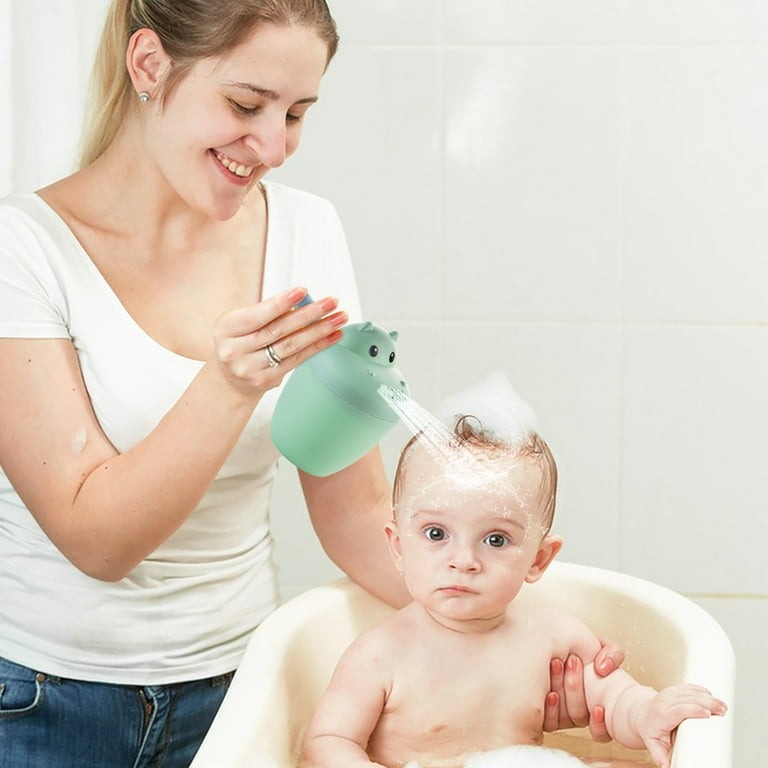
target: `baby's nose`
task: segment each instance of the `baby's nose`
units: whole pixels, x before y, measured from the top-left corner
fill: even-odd
[[[474,548],[471,544],[457,544],[451,552],[449,566],[452,569],[462,572],[474,572],[480,570],[480,563]]]

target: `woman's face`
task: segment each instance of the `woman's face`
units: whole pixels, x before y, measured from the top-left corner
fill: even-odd
[[[302,26],[277,26],[259,25],[245,42],[221,58],[200,60],[172,92],[161,110],[158,106],[147,124],[147,149],[170,186],[188,205],[218,220],[228,219],[240,209],[247,193],[270,169],[281,165],[298,147],[305,113],[317,99],[320,82],[327,63],[327,46],[312,29]]]

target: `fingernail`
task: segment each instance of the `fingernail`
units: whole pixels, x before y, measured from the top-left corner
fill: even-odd
[[[600,662],[600,671],[606,675],[614,671],[615,669],[614,663],[609,659]]]
[[[314,301],[312,297],[308,292],[302,300],[295,304],[294,309],[297,309],[312,303]]]
[[[336,330],[326,336],[326,339],[331,343],[337,342],[339,340],[343,337],[343,332],[339,330]]]
[[[348,316],[346,312],[340,312],[327,318],[330,323],[332,327],[340,327],[346,324],[348,320]]]
[[[338,299],[336,298],[330,297],[322,301],[321,308],[325,314],[335,309],[338,305]]]
[[[306,304],[306,299],[310,299],[308,300],[311,301],[308,294],[304,288],[293,288],[288,293],[288,298],[294,305],[298,303],[304,301]]]

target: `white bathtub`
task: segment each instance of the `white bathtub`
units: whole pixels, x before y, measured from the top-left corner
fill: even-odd
[[[191,768],[294,768],[301,733],[342,651],[360,631],[388,613],[389,608],[346,579],[308,591],[282,605],[255,631],[223,704]],[[547,600],[558,604],[579,616],[601,637],[617,640],[628,654],[624,667],[640,681],[658,687],[681,682],[696,682],[707,687],[730,705],[726,717],[685,721],[679,729],[673,751],[672,768],[731,768],[734,713],[734,657],[731,643],[719,624],[703,609],[677,593],[653,583],[605,569],[555,562],[536,585],[526,585],[518,599]],[[626,750],[615,744],[593,744],[584,728],[546,735],[545,745],[568,749],[593,766],[646,766],[646,752]]]

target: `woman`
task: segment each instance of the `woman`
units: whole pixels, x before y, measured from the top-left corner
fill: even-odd
[[[330,203],[261,179],[297,149],[306,113],[318,97],[320,80],[338,45],[335,27],[324,0],[113,0],[96,57],[93,110],[80,171],[33,194],[10,196],[0,206],[0,592],[4,599],[0,640],[0,764],[9,768],[36,766],[188,766],[221,701],[251,632],[277,604],[267,504],[278,455],[267,434],[278,387],[289,370],[339,339],[346,320],[360,318],[356,288],[341,226]],[[391,568],[381,532],[390,515],[389,488],[377,450],[329,478],[300,477],[313,525],[331,559],[368,590],[396,605],[407,599]],[[549,725],[568,723],[560,665],[547,711]],[[571,675],[578,691],[568,704],[577,719],[583,707],[578,666]],[[299,308],[308,288],[323,299]]]

